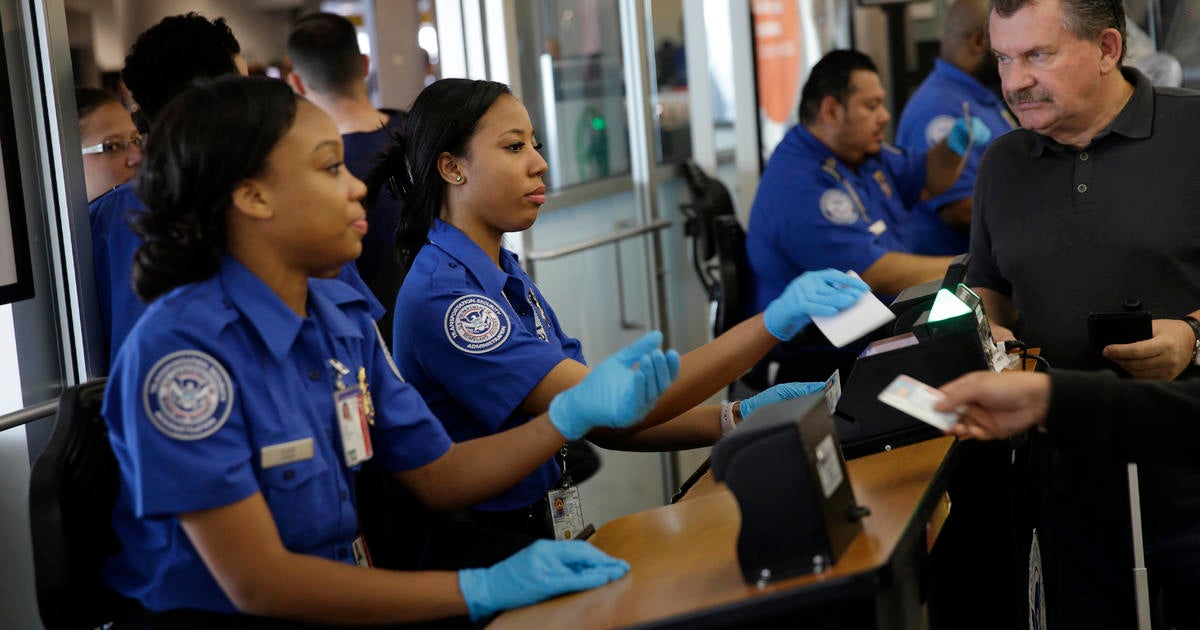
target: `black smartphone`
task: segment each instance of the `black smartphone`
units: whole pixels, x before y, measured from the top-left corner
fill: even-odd
[[[1144,311],[1123,311],[1106,313],[1091,313],[1088,317],[1088,329],[1089,345],[1095,352],[1100,353],[1106,345],[1131,343],[1152,338],[1152,325],[1150,312]]]

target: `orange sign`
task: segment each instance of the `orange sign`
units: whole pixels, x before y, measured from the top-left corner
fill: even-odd
[[[751,6],[753,21],[759,104],[769,119],[782,124],[787,122],[792,113],[793,105],[798,93],[801,65],[801,38],[799,24],[799,9],[797,0],[754,0]]]

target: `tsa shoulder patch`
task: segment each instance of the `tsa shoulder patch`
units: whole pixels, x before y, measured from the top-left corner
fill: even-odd
[[[828,189],[820,196],[819,205],[823,216],[832,223],[840,225],[849,225],[857,222],[858,218],[853,202],[849,195],[843,191],[836,189]]]
[[[447,337],[458,349],[471,354],[480,354],[488,352],[503,344],[507,339],[511,330],[508,316],[495,301],[481,295],[467,295],[457,299],[447,308],[444,325]]]
[[[167,355],[154,364],[147,375],[142,387],[145,411],[152,424],[162,433],[174,439],[186,441],[200,440],[214,434],[226,422],[232,409],[233,389],[230,377],[222,365],[209,354],[194,350],[180,350]]]

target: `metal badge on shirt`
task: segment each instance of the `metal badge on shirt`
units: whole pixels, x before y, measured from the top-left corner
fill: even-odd
[[[373,423],[374,410],[365,376],[365,368],[360,368],[358,374],[359,386],[347,388],[340,379],[351,372],[341,362],[330,358],[329,362],[338,374],[335,379],[336,387],[333,395],[344,458],[347,467],[353,467],[371,458],[373,453],[368,424]]]
[[[891,198],[893,193],[892,189],[883,171],[881,170],[876,170],[873,176],[874,179],[877,184],[886,197]]]

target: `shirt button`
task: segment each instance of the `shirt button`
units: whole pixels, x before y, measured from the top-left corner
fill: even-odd
[[[321,375],[320,370],[313,369],[308,372],[308,376],[312,381],[316,381],[320,380]]]
[[[332,437],[332,433],[331,429],[327,429],[329,428],[325,429],[325,433],[327,437]]]
[[[1088,188],[1086,184],[1079,184],[1077,187],[1077,191],[1080,193],[1084,193],[1087,192]]]
[[[232,302],[228,300],[223,300],[223,305],[227,308],[233,308],[233,306]]]
[[[453,262],[450,262],[449,265],[450,268],[457,268],[457,264]]]
[[[1081,152],[1079,155],[1079,159],[1082,161],[1086,161],[1090,158],[1087,152]]]
[[[343,502],[348,500],[348,493],[344,490],[340,492],[340,498]]]
[[[295,476],[295,470],[288,470],[284,472],[283,477],[285,481],[291,481]]]
[[[338,559],[345,559],[348,555],[348,551],[344,548],[339,548],[336,553]]]

